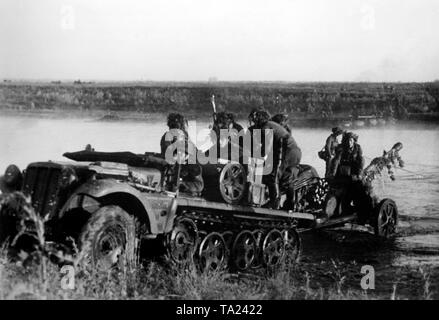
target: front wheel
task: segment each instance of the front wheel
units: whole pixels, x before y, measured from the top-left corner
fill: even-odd
[[[136,226],[135,218],[131,216],[120,207],[113,205],[109,205],[100,208],[94,212],[82,232],[80,238],[81,251],[79,257],[81,261],[90,262],[92,266],[99,269],[108,270],[115,267],[122,267],[135,268],[137,261],[137,249]]]

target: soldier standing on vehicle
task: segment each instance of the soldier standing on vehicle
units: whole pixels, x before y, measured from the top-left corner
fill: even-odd
[[[249,117],[254,124],[249,130],[251,132],[256,129],[261,130],[261,141],[262,155],[272,154],[273,163],[271,172],[263,177],[263,181],[268,187],[270,200],[269,207],[277,209],[279,206],[279,199],[280,195],[279,186],[289,186],[296,178],[299,170],[298,165],[300,164],[302,153],[296,142],[290,133],[283,127],[277,123],[269,120],[270,116],[267,111],[263,110],[252,111]],[[265,141],[264,131],[271,130],[273,138],[271,141]]]
[[[243,130],[243,128],[240,124],[235,121],[235,118],[233,113],[227,113],[227,116],[229,124],[229,129],[233,129],[239,132]]]
[[[331,134],[327,139],[324,148],[324,155],[323,157],[326,162],[326,167],[325,176],[326,178],[330,177],[330,170],[331,166],[336,154],[336,150],[339,144],[338,140],[337,139],[344,131],[339,127],[334,127]]]
[[[178,151],[184,151],[186,156],[191,155],[195,155],[196,149],[195,145],[189,138],[187,128],[188,124],[187,121],[183,115],[176,113],[172,113],[168,115],[167,124],[169,129],[162,137],[160,142],[161,152],[162,157],[166,158],[166,150],[172,145],[179,142],[179,146],[184,144],[184,149],[179,147]],[[174,153],[175,158],[177,149]]]
[[[220,112],[216,115],[214,124],[211,132],[212,134],[212,139],[217,149],[217,156],[219,157],[222,155],[227,154],[230,161],[232,153],[238,151],[239,159],[242,159],[243,138],[239,135],[243,128],[241,125],[236,122],[232,113]],[[232,146],[232,141],[238,141],[237,145],[233,144]],[[237,148],[240,150],[235,150],[232,148]]]
[[[283,127],[291,134],[291,129],[288,124],[288,115],[286,114],[277,114],[271,118],[271,122],[272,121],[279,124]]]
[[[370,193],[369,186],[363,183],[363,177],[364,159],[361,146],[358,143],[358,136],[352,132],[348,132],[343,135],[342,143],[337,149],[331,170],[335,185],[341,186],[344,191],[341,204],[342,208],[342,211],[348,213],[352,208],[357,212],[359,221],[365,221],[372,211],[373,205],[373,199]],[[354,207],[350,206],[353,201]]]
[[[202,177],[202,170],[200,164],[187,164],[187,158],[197,152],[197,148],[190,140],[187,131],[187,121],[182,114],[172,113],[168,115],[167,123],[169,130],[162,137],[160,143],[162,157],[166,159],[169,162],[178,158],[184,157],[183,163],[176,164],[181,167],[179,168],[174,166],[171,173],[174,177],[173,183],[178,184],[180,191],[190,193],[194,195],[199,195],[205,186]],[[176,149],[172,154],[171,159],[167,159],[168,155],[166,150],[175,144],[178,144]],[[184,145],[184,149],[180,147]]]
[[[362,172],[364,167],[364,160],[361,146],[357,143],[358,139],[357,135],[351,132],[348,132],[343,135],[341,146],[340,144],[336,149],[336,153],[331,167],[331,176],[337,178],[346,178],[348,177],[353,180],[357,180],[361,179]]]

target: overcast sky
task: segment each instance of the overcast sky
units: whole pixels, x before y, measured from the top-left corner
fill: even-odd
[[[108,80],[204,81],[211,77],[229,81],[428,81],[439,78],[439,0],[433,0],[173,0],[0,0],[0,78]]]

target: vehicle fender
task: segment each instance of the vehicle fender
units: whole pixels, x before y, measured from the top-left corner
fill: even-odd
[[[148,224],[149,232],[152,234],[156,234],[163,233],[165,221],[160,221],[164,220],[158,211],[153,208],[146,193],[141,192],[125,182],[120,182],[113,179],[100,179],[98,180],[91,180],[83,184],[76,189],[63,207],[61,211],[60,217],[64,214],[70,203],[77,195],[87,195],[99,201],[107,200],[111,200],[112,196],[117,200],[118,196],[122,195],[131,199],[130,201],[136,202],[137,208],[142,210],[136,210],[135,215],[140,221]]]

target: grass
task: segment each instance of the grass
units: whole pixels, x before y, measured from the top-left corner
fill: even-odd
[[[380,290],[365,291],[360,288],[359,273],[352,278],[352,266],[345,262],[335,261],[324,261],[318,266],[305,263],[290,265],[284,265],[275,272],[268,274],[256,271],[250,274],[232,274],[225,270],[205,273],[200,273],[194,265],[179,267],[165,259],[161,262],[145,261],[136,269],[125,268],[107,271],[99,271],[86,264],[76,264],[73,288],[67,288],[61,284],[66,283],[66,273],[61,272],[61,266],[51,262],[44,236],[44,220],[38,216],[31,209],[26,211],[19,232],[35,239],[37,248],[31,256],[19,255],[20,259],[10,260],[5,244],[0,251],[0,300],[7,299],[106,299],[149,299],[222,300],[285,300],[298,299],[341,300],[354,299],[358,300],[381,299],[434,299],[432,270],[421,268],[417,274],[417,294],[409,294],[398,289],[408,285],[397,272],[390,291]],[[354,269],[359,269],[355,262]]]
[[[59,267],[51,263],[44,257],[40,262],[24,267],[18,262],[10,262],[3,251],[0,256],[0,299],[103,299],[108,300],[115,299],[122,300],[126,299],[223,300],[289,300],[293,299],[318,300],[332,300],[409,299],[410,297],[398,293],[398,283],[394,283],[393,290],[390,294],[377,294],[372,291],[367,292],[357,288],[350,288],[346,285],[339,266],[334,263],[334,268],[328,271],[332,276],[332,280],[323,287],[316,277],[298,267],[285,268],[270,276],[262,275],[243,275],[231,274],[225,271],[202,273],[198,272],[194,267],[184,269],[168,264],[160,264],[156,262],[150,262],[141,267],[131,271],[115,271],[99,272],[86,266],[76,270],[74,289],[63,289],[61,285],[62,278],[65,274],[61,273]],[[418,299],[433,299],[433,294],[430,287],[430,276],[428,272],[421,269],[423,293]]]

